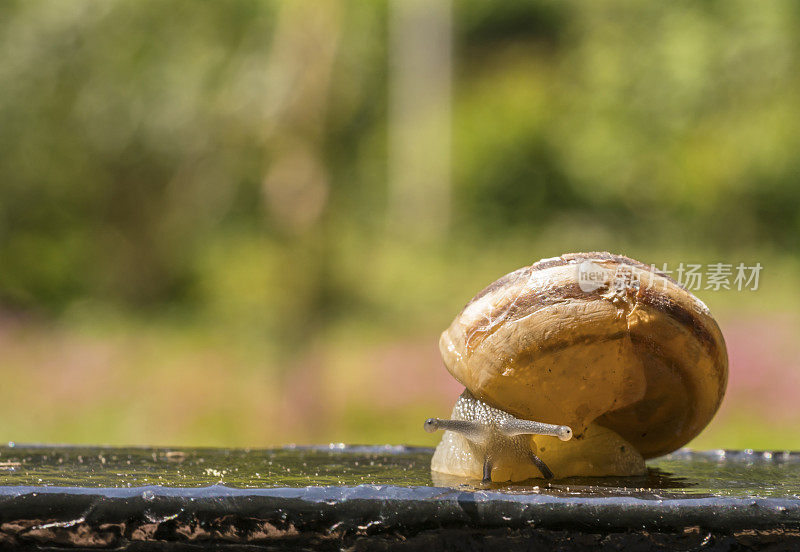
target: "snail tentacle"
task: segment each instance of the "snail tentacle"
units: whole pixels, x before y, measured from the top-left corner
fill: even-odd
[[[499,422],[498,427],[499,431],[509,437],[525,434],[555,436],[564,441],[570,440],[573,434],[572,430],[569,426],[563,425],[548,424],[534,421],[519,419],[509,415],[509,417]]]
[[[492,464],[491,460],[488,457],[484,460],[483,469],[483,482],[491,482]]]
[[[529,456],[531,461],[540,471],[545,479],[551,479],[555,476],[553,473],[544,461],[539,458],[533,451],[529,451]]]
[[[444,419],[434,418],[428,418],[424,424],[425,431],[431,433],[441,429],[454,432],[459,433],[471,441],[478,443],[485,441],[486,435],[486,427],[477,422],[465,420]]]

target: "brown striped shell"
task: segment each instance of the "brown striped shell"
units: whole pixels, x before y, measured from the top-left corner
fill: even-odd
[[[449,372],[478,399],[521,418],[571,426],[577,437],[592,421],[618,433],[647,458],[665,454],[686,444],[708,424],[723,399],[727,380],[727,354],[722,334],[704,303],[667,276],[636,260],[604,252],[567,254],[514,271],[491,284],[472,299],[441,336],[440,349]]]

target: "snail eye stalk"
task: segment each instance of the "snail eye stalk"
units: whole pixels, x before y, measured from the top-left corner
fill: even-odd
[[[572,437],[573,433],[570,427],[565,425],[561,425],[549,424],[510,417],[499,422],[499,430],[505,435],[509,437],[525,434],[555,436],[564,441],[569,441]]]
[[[425,431],[431,433],[440,429],[459,433],[471,441],[476,442],[483,442],[486,438],[486,427],[480,423],[464,420],[443,419],[435,418],[430,418],[425,421],[424,426]]]

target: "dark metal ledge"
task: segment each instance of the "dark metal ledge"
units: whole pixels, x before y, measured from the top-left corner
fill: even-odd
[[[412,484],[416,478],[431,478],[426,465],[430,450],[380,447],[283,449],[275,451],[175,451],[140,449],[13,448],[0,449],[0,547],[48,549],[87,548],[189,550],[213,546],[227,548],[369,549],[470,550],[503,548],[507,550],[596,548],[603,549],[749,549],[773,546],[800,547],[800,458],[790,453],[678,453],[654,463],[650,477],[636,480],[579,480],[500,487],[452,482],[453,487],[407,484],[388,476],[402,467]],[[374,480],[363,484],[315,485],[320,465],[347,473],[352,463],[372,463]],[[267,486],[259,467],[274,466],[279,458],[286,464],[275,469],[305,467],[310,472],[295,474],[298,483],[311,476],[310,485]],[[190,477],[188,486],[173,486],[177,476],[199,465],[209,465],[200,472],[214,478],[221,474],[222,484],[204,485]],[[96,480],[86,477],[87,485],[53,485],[86,467],[69,461],[76,454],[89,464]],[[165,478],[169,485],[128,486],[134,475]],[[243,488],[251,479],[242,469],[244,459],[259,487]],[[225,459],[236,476],[225,481]],[[393,483],[383,486],[378,477],[384,472]],[[38,484],[13,484],[34,476]],[[276,474],[265,481],[282,482]],[[165,473],[157,471],[167,461]]]

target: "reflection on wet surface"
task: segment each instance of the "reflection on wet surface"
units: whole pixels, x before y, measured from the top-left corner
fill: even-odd
[[[558,481],[532,480],[523,484],[504,485],[467,481],[431,472],[429,468],[432,449],[395,446],[365,447],[338,445],[259,450],[118,448],[25,446],[0,446],[0,486],[115,488],[152,486],[197,488],[218,485],[235,488],[259,488],[376,485],[403,487],[422,486],[453,487],[463,490],[493,490],[511,494],[535,494],[584,497],[627,496],[650,499],[717,497],[800,498],[800,453],[738,451],[680,452],[648,462],[648,476],[631,478],[574,478]]]

